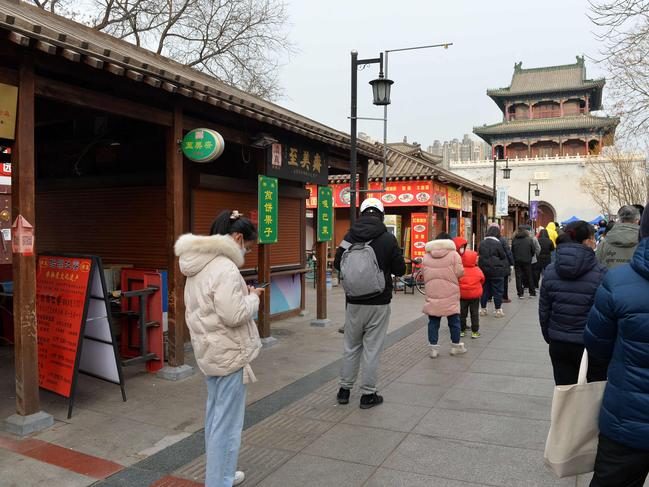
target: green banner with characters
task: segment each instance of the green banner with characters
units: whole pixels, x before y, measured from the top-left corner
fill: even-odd
[[[258,185],[258,215],[259,219],[258,228],[258,242],[261,244],[270,244],[277,243],[278,239],[278,179],[264,176],[259,176]]]
[[[333,190],[328,186],[318,186],[318,215],[317,238],[318,242],[332,241],[333,235]]]

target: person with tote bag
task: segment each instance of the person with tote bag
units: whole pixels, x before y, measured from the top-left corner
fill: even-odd
[[[649,474],[649,212],[644,212],[640,229],[640,241],[630,263],[621,265],[608,272],[596,296],[595,304],[589,315],[584,335],[584,342],[589,354],[602,360],[610,361],[608,372],[608,382],[604,395],[599,421],[600,437],[591,487],[642,487]]]

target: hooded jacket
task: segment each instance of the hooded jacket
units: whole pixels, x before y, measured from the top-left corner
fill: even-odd
[[[423,261],[423,273],[425,285],[426,299],[423,312],[430,316],[449,316],[460,313],[460,291],[459,278],[463,276],[464,272],[460,256],[453,241],[446,239],[429,241],[425,246],[426,254]]]
[[[244,383],[256,380],[249,364],[258,355],[261,345],[257,327],[253,319],[259,309],[259,299],[256,294],[251,294],[239,270],[244,261],[240,246],[229,236],[218,235],[210,236],[199,236],[188,234],[180,237],[175,245],[175,254],[179,256],[180,270],[187,277],[185,285],[184,296],[186,311],[186,322],[190,332],[191,340],[198,366],[206,376],[227,376],[244,367]]]
[[[558,237],[558,230],[554,222],[550,222],[546,227],[546,229],[548,233],[548,235],[552,242],[555,246],[556,248],[556,241]]]
[[[466,250],[466,248],[468,243],[466,239],[462,237],[455,237],[452,239],[455,245],[457,253],[458,252],[461,256]],[[465,249],[462,252],[461,251],[460,253],[461,249]]]
[[[460,291],[460,296],[462,300],[473,300],[481,297],[483,292],[483,285],[485,281],[485,277],[483,273],[477,265],[478,257],[478,253],[467,249],[462,256],[462,263],[464,270],[464,275],[459,279]]]
[[[552,253],[555,249],[555,245],[549,237],[547,230],[543,229],[540,233],[538,239],[540,247],[540,251],[538,259],[539,264],[544,268],[551,263],[551,259]]]
[[[388,232],[386,227],[382,221],[374,216],[362,215],[343,239],[351,243],[371,242],[370,246],[374,250],[379,268],[384,272],[386,285],[384,292],[378,296],[369,299],[359,300],[347,298],[347,302],[351,304],[372,305],[383,305],[391,303],[393,286],[391,275],[402,276],[405,272],[405,260],[394,236]],[[334,261],[334,268],[339,271],[342,255],[346,249],[338,247]]]
[[[486,278],[493,278],[504,277],[510,274],[510,261],[505,251],[504,246],[500,239],[495,236],[488,236],[480,243],[478,265],[483,272]]]
[[[583,344],[582,336],[588,314],[593,304],[596,291],[603,279],[606,269],[597,263],[594,251],[585,245],[574,243],[566,243],[558,246],[556,250],[555,261],[546,268],[540,291],[539,312],[539,318],[542,332],[546,342],[555,341]]]
[[[527,230],[519,228],[513,239],[512,246],[512,251],[515,263],[520,264],[531,264],[536,254],[536,249],[534,243]]]
[[[605,238],[601,240],[597,248],[596,254],[599,262],[610,270],[616,267],[629,262],[633,256],[638,243],[639,225],[631,223],[618,223],[607,233]]]
[[[601,433],[612,440],[636,449],[649,450],[649,238],[644,238],[640,243],[630,263],[618,267],[607,274],[596,296],[595,304],[589,315],[583,340],[589,353],[600,359],[610,361],[608,372],[608,381],[604,395],[599,424]]]

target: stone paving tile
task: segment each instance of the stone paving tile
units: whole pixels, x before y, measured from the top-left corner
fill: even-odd
[[[498,348],[502,348],[516,350],[524,350],[541,351],[547,349],[547,346],[542,337],[532,336],[509,336],[505,333],[500,335],[489,343],[489,346]]]
[[[545,439],[549,430],[550,422],[541,420],[499,416],[480,413],[439,409],[434,408],[424,417],[412,432],[424,435],[479,442],[532,449],[543,451],[545,447]]]
[[[493,346],[489,346],[483,350],[479,357],[480,359],[497,360],[510,361],[518,363],[528,363],[542,365],[547,368],[550,364],[550,361],[547,349],[545,350],[515,350],[498,348]]]
[[[460,372],[454,372],[423,369],[412,369],[399,377],[396,381],[406,383],[433,386],[450,387],[458,380],[462,373]],[[441,360],[441,358],[435,360]]]
[[[463,487],[476,487],[486,485],[484,484],[477,484],[431,476],[383,468],[379,468],[377,471],[364,486],[365,487]]]
[[[291,416],[280,414],[275,414],[258,424],[244,431],[242,437],[242,442],[245,444],[292,451],[297,453],[314,441],[321,435],[334,426],[334,423],[303,418],[296,416]]]
[[[290,460],[259,484],[259,487],[342,487],[361,487],[374,471],[374,467],[314,456],[300,454]],[[244,485],[248,486],[248,479]]]
[[[546,397],[552,397],[554,389],[554,380],[523,377],[519,377],[489,374],[467,373],[462,373],[458,379],[454,382],[454,387],[461,389],[477,390],[498,392]]]
[[[469,352],[469,353],[459,356],[452,357],[448,354],[448,350],[440,350],[440,356],[436,359],[432,359],[428,355],[423,359],[417,362],[410,370],[418,369],[435,370],[451,372],[461,372],[469,370],[470,366],[477,358],[477,354]]]
[[[387,459],[381,466],[398,470],[433,476],[437,475],[446,478],[503,487],[575,487],[575,478],[558,479],[544,466],[540,451],[437,438],[410,434]]]
[[[59,467],[38,461],[0,448],[0,484],[4,487],[23,487],[33,485],[40,485],[46,487],[52,486],[83,487],[90,485],[96,481],[96,479],[75,473]]]
[[[520,377],[526,377],[548,379],[553,379],[553,375],[552,370],[547,367],[539,366],[539,364],[521,363],[511,361],[483,359],[479,358],[471,364],[469,371],[474,372],[501,375],[508,375]]]
[[[302,452],[306,454],[348,461],[368,465],[379,466],[403,439],[406,434],[398,432],[343,424],[339,424],[320,437]]]
[[[312,393],[281,411],[286,415],[292,415],[324,421],[337,422],[341,421],[354,411],[353,404],[345,405],[339,405],[336,401],[335,395],[321,395],[316,393]]]
[[[422,406],[433,407],[449,390],[448,388],[433,386],[418,385],[395,381],[390,384],[385,388],[381,392],[386,403],[397,403],[415,406]]]
[[[457,411],[463,411],[481,412],[496,415],[510,416],[533,419],[550,420],[552,397],[546,397],[510,394],[488,391],[457,389],[449,389],[435,405],[437,407]]]
[[[367,410],[358,409],[344,420],[343,423],[347,424],[377,428],[403,432],[410,432],[429,411],[429,407],[423,407],[392,403],[385,403],[380,406]]]

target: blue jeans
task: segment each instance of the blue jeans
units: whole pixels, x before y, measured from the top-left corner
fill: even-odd
[[[429,316],[428,331],[429,345],[437,345],[438,341],[439,329],[441,321],[441,317]],[[451,341],[456,344],[460,342],[460,314],[455,314],[447,317],[448,324],[451,336]]]
[[[206,408],[205,431],[205,444],[207,459],[205,487],[231,487],[235,476],[244,420],[246,387],[243,383],[243,368],[238,371],[224,377],[210,376],[206,377],[208,392]]]
[[[489,278],[486,278],[483,288],[483,293],[481,299],[481,308],[486,309],[488,300],[493,297],[495,309],[501,309],[503,296],[505,278],[501,277],[493,277]]]

